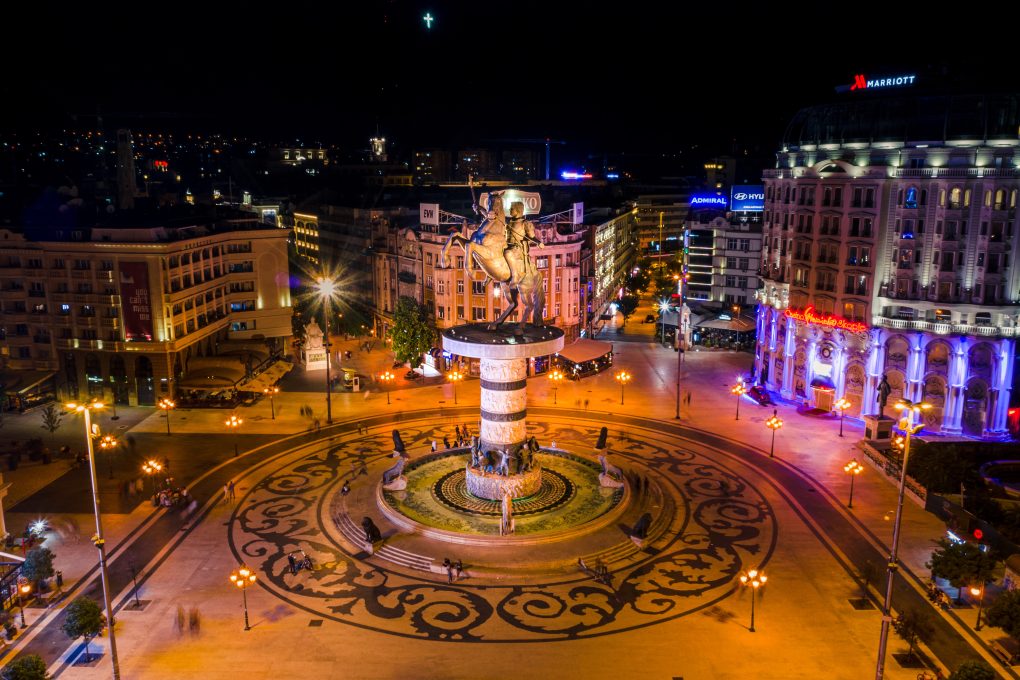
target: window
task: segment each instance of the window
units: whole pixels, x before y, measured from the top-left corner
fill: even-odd
[[[472,281],[472,295],[485,295],[486,291],[486,281]]]
[[[440,279],[437,283],[437,294],[442,295],[446,294],[445,293],[445,281],[441,280]]]
[[[918,205],[918,190],[916,186],[911,186],[906,189],[903,202],[903,207],[910,209],[916,209]]]
[[[472,306],[472,320],[475,321],[485,320],[486,316],[486,309],[483,307]]]
[[[90,270],[90,264],[88,260],[82,259],[76,259],[74,267],[77,270]]]
[[[426,264],[428,265],[432,265],[433,263],[433,255],[430,251],[429,253],[426,253]]]
[[[747,271],[749,267],[749,258],[740,258],[739,263],[739,269],[742,271]]]
[[[733,257],[726,257],[726,269],[736,269],[737,258]]]
[[[725,286],[731,288],[736,286],[736,276],[732,275],[725,275]]]
[[[977,258],[977,266],[979,267],[983,267],[985,263],[985,253],[978,253]]]
[[[94,306],[90,305],[83,305],[80,309],[79,315],[85,317],[91,317],[95,316],[95,310]]]
[[[952,209],[958,209],[962,207],[962,191],[960,187],[953,187],[949,193],[949,207]]]
[[[230,302],[230,312],[255,311],[255,300],[246,300],[248,301],[234,302]]]
[[[437,317],[439,320],[443,320],[447,317],[445,317],[445,312],[446,308],[440,305],[437,309]]]
[[[539,269],[547,269],[549,266],[549,260],[548,255],[544,257],[540,257],[536,258],[536,267]]]
[[[464,306],[457,306],[457,318],[460,319],[464,319]]]
[[[458,295],[463,295],[465,288],[463,279],[456,282],[456,291]],[[463,314],[459,316],[463,319]]]
[[[750,239],[740,239],[740,250],[747,253],[750,249]]]
[[[431,274],[426,276],[425,286],[428,290],[433,288],[433,277]]]

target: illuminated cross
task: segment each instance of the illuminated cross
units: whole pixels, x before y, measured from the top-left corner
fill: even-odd
[[[425,16],[424,14],[423,20],[426,22],[428,30],[429,29],[431,29],[431,23],[435,20],[428,11]]]

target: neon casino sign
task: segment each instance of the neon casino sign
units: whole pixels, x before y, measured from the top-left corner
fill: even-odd
[[[816,315],[814,306],[809,306],[801,311],[786,309],[784,313],[786,317],[807,323],[835,329],[839,329],[854,333],[864,332],[868,330],[868,326],[862,322],[852,321],[842,317],[834,315]]]

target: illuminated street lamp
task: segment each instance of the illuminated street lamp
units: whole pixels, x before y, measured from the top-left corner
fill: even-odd
[[[981,618],[985,586],[983,583],[981,587],[977,587],[973,586],[969,588],[970,592],[973,597],[978,597],[978,606],[975,630],[979,632],[982,628],[982,623]]]
[[[247,588],[254,584],[257,579],[255,573],[242,563],[238,569],[229,576],[230,581],[242,591],[244,608],[245,631],[249,631],[251,628],[249,623],[249,619],[246,596],[246,592]]]
[[[225,425],[236,434],[237,430],[244,421],[235,415],[231,415],[225,422]],[[235,435],[234,448],[234,457],[238,457],[238,444]]]
[[[449,382],[453,384],[454,400],[455,406],[457,403],[457,383],[464,379],[464,375],[460,371],[456,370],[452,370],[446,376]]]
[[[738,382],[731,388],[731,393],[736,396],[737,400],[736,407],[736,415],[735,419],[739,421],[739,408],[741,399],[743,395],[747,394],[748,389],[744,383],[742,378],[738,378]]]
[[[890,555],[888,561],[886,589],[882,613],[882,623],[876,669],[876,680],[883,680],[885,661],[891,618],[894,577],[898,569],[898,546],[901,524],[911,436],[923,428],[923,422],[915,426],[915,419],[922,411],[932,408],[931,404],[924,402],[912,402],[901,398],[894,406],[905,415],[898,424],[904,435],[902,442],[903,452],[897,506]]]
[[[21,628],[25,629],[27,626],[25,618],[25,609],[22,597],[27,597],[32,588],[29,582],[23,577],[19,577],[17,585],[18,600],[19,608],[20,608]]]
[[[98,486],[94,459],[93,436],[91,417],[92,412],[103,408],[104,404],[100,402],[94,402],[86,404],[72,402],[65,404],[65,408],[73,413],[83,414],[86,436],[86,442],[92,491],[93,506],[96,523],[96,533],[92,540],[99,551],[99,561],[103,596],[107,618],[111,660],[114,680],[119,680],[120,676],[118,655],[117,654],[112,604],[109,592],[109,578],[99,505]]]
[[[845,465],[843,469],[850,477],[850,488],[848,508],[852,508],[854,484],[855,477],[861,473],[865,467],[854,458]]]
[[[669,304],[668,300],[661,300],[659,304],[659,315],[661,331],[660,341],[664,346],[665,340],[665,312],[669,310]]]
[[[845,398],[841,398],[832,406],[840,411],[840,426],[839,437],[843,437],[843,421],[846,409],[850,407],[853,404]]]
[[[552,388],[554,399],[554,406],[557,402],[557,390],[559,382],[563,380],[564,374],[559,370],[557,369],[550,372],[547,378],[552,381]]]
[[[162,398],[157,404],[159,408],[165,411],[166,415],[167,435],[171,436],[170,423],[170,411],[176,407],[175,402],[167,398]]]
[[[739,577],[742,586],[751,588],[751,620],[749,632],[756,632],[754,621],[755,619],[755,599],[759,588],[765,585],[767,578],[763,571],[753,569],[746,572],[742,572]]]
[[[394,374],[389,371],[386,371],[379,375],[379,380],[387,385],[386,393],[387,399],[387,404],[390,405],[390,390],[389,386],[395,378]]]
[[[620,383],[621,387],[621,405],[625,404],[624,403],[624,391],[625,385],[633,378],[628,372],[624,371],[620,371],[615,374],[615,379]]]
[[[116,438],[109,434],[105,434],[99,440],[99,446],[106,454],[108,459],[109,475],[109,479],[114,479],[113,462],[113,449],[117,447],[118,442]]]
[[[774,444],[776,431],[782,427],[784,423],[782,419],[778,417],[777,409],[774,409],[774,413],[765,423],[766,427],[772,430],[772,434],[770,452],[770,458],[774,456]]]
[[[152,491],[154,496],[156,492],[155,481],[155,475],[162,471],[163,467],[162,464],[154,460],[147,460],[142,466],[143,472],[149,476],[152,483]]]
[[[330,324],[331,304],[334,296],[339,291],[336,281],[324,277],[320,277],[314,287],[323,303],[325,324],[324,334],[326,355],[326,387],[327,409],[327,424],[332,425],[330,363],[331,365],[330,338]]]
[[[280,392],[279,386],[273,386],[271,387],[266,387],[263,391],[265,395],[269,397],[270,402],[271,406],[271,419],[275,421],[275,415],[274,396]]]

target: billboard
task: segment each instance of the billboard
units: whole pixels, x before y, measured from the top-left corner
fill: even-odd
[[[764,211],[764,200],[765,194],[763,185],[734,185],[731,190],[731,210],[735,211],[750,212],[760,212]]]
[[[501,195],[503,200],[504,210],[508,215],[512,203],[519,201],[523,203],[525,215],[539,214],[541,207],[541,201],[540,194],[536,192],[526,192],[514,189],[508,189],[501,192],[494,192],[494,195]],[[481,193],[479,200],[479,205],[484,210],[488,210],[490,195],[489,193]]]
[[[439,205],[430,203],[420,203],[420,216],[419,220],[420,224],[439,226]]]
[[[153,331],[147,262],[119,262],[120,293],[122,300],[122,310],[125,338],[129,342],[151,342],[153,338]]]
[[[577,225],[583,224],[584,220],[584,206],[583,202],[573,203],[572,216],[572,224]]]
[[[727,204],[727,199],[723,196],[719,196],[712,194],[694,194],[690,196],[689,205],[696,208],[704,208],[725,209]]]

